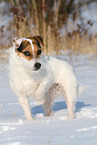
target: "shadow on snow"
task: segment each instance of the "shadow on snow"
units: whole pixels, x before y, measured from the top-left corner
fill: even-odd
[[[54,113],[55,112],[56,112],[60,110],[67,109],[67,105],[66,105],[65,101],[61,101],[59,102],[55,102],[52,108]],[[43,106],[36,106],[32,108],[31,109],[32,114],[36,115],[36,114],[40,113],[44,113],[44,111],[42,107]],[[76,105],[76,112],[78,112],[82,109],[81,108],[89,106],[91,106],[91,104],[86,104],[83,102],[77,102]]]

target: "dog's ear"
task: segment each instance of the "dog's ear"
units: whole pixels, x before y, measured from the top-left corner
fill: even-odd
[[[18,39],[19,38],[14,38],[13,37],[12,42],[15,47],[18,47],[19,46]]]
[[[33,41],[33,39],[37,41],[39,43],[44,46],[44,44],[43,40],[41,36],[36,36],[29,38],[32,39]]]
[[[44,43],[42,37],[38,36],[36,36],[32,37],[40,42],[38,43],[41,43],[44,47]]]

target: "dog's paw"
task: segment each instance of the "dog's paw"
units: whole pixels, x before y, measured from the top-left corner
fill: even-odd
[[[33,120],[32,116],[26,116],[26,118],[28,121],[32,121]]]
[[[75,114],[71,113],[73,114],[69,114],[68,118],[70,119],[74,119],[75,118]]]
[[[36,100],[36,104],[39,105],[43,105],[45,100],[41,99],[43,100]]]

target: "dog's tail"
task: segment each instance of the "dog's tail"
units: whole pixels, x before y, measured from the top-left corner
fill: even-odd
[[[78,85],[77,89],[78,91],[78,96],[82,94],[85,90],[86,89],[85,86]]]

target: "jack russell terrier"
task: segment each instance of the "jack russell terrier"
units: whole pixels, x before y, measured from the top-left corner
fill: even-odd
[[[66,101],[67,106],[68,110],[68,117],[71,119],[75,117],[74,113],[76,100],[77,100],[77,96],[84,90],[84,87],[78,85],[75,76],[73,72],[73,70],[70,65],[63,61],[52,57],[50,57],[43,55],[42,51],[43,39],[39,36],[33,36],[35,37],[27,38],[14,38],[13,41],[13,47],[11,51],[9,66],[9,74],[10,84],[13,90],[18,97],[19,102],[23,109],[27,120],[31,120],[33,119],[31,113],[28,98],[29,97],[33,96],[35,99],[38,105],[42,105],[46,115],[48,116],[52,115],[52,106],[54,101],[59,95],[63,95]]]

